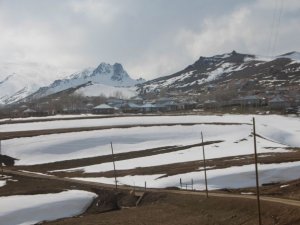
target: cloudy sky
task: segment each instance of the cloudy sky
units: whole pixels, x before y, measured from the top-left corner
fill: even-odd
[[[0,0],[0,66],[8,71],[18,70],[20,67],[31,70],[43,68],[51,71],[53,77],[78,71],[87,67],[95,67],[101,62],[113,63],[120,62],[132,77],[137,78],[141,76],[148,79],[173,73],[191,64],[201,56],[210,56],[234,50],[239,52],[263,55],[277,55],[292,51],[299,51],[300,21],[300,0],[166,0],[38,0]]]

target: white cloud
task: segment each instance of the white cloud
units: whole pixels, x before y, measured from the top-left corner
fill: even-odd
[[[300,4],[299,0],[248,0],[240,1],[230,0],[226,1],[189,0],[189,4],[181,0],[172,0],[172,4],[164,0],[149,1],[145,0],[68,0],[64,1],[56,0],[29,0],[25,1],[7,0],[1,0],[0,7],[0,64],[13,65],[9,63],[21,65],[28,63],[48,64],[61,70],[72,72],[83,69],[89,66],[95,66],[102,61],[111,63],[118,62],[122,63],[127,71],[136,77],[144,76],[148,79],[163,75],[167,75],[184,68],[193,62],[201,56],[209,56],[234,50],[241,52],[264,55],[268,54],[268,48],[271,39],[275,42],[273,50],[274,54],[280,54],[294,50],[299,51],[298,38],[300,34],[299,26],[300,20]],[[274,12],[278,14],[279,6],[283,2],[283,9],[281,21],[276,39],[272,35],[271,28]]]
[[[269,11],[269,10],[273,11],[274,10],[280,10],[280,6],[281,7],[287,12],[290,12],[299,10],[300,8],[300,4],[299,0],[258,0],[256,3],[257,8],[258,8]]]
[[[158,76],[162,76],[172,74],[183,68],[180,67],[182,63],[181,62],[182,60],[178,55],[174,54],[160,54],[156,55],[155,53],[150,53],[146,55],[144,55],[138,59],[133,62],[129,62],[125,67],[129,69],[128,70],[135,78],[142,77],[149,80],[150,79],[157,78]]]
[[[84,0],[86,1],[78,0],[74,1],[71,1],[70,4],[71,9],[76,13],[85,15],[86,16],[92,18],[90,19],[95,19],[100,23],[107,24],[111,22],[117,17],[120,12],[119,4],[114,4],[114,1],[100,0]]]

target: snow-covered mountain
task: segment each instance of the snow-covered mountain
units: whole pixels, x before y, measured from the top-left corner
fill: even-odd
[[[9,104],[17,101],[31,94],[36,91],[42,86],[48,85],[56,78],[58,74],[64,74],[64,72],[58,68],[45,64],[32,63],[10,62],[0,62],[0,104]]]
[[[40,88],[40,89],[29,97],[34,98],[38,98],[46,96],[66,90],[72,88],[77,89],[81,89],[77,91],[77,92],[87,96],[93,96],[106,95],[107,90],[111,87],[110,94],[112,90],[113,91],[120,92],[127,91],[127,89],[131,88],[142,81],[132,79],[119,63],[112,65],[106,63],[102,63],[96,68],[88,68],[82,71],[73,74],[63,79],[55,80],[51,85]]]
[[[300,84],[300,53],[296,52],[292,52],[274,57],[265,57],[247,54],[241,54],[234,51],[230,53],[208,57],[200,57],[195,63],[176,73],[171,75],[162,77],[148,81],[139,86],[139,91],[141,94],[154,93],[160,93],[162,90],[170,92],[183,92],[187,93],[194,92],[198,93],[204,90],[208,91],[208,87],[214,87],[215,90],[221,91],[225,88],[229,89],[233,88],[246,91],[248,90],[279,87],[282,87]]]

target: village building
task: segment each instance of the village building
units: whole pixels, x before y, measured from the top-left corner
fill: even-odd
[[[35,110],[29,108],[25,110],[24,110],[22,114],[24,115],[22,116],[29,117],[38,116],[38,112]]]
[[[284,108],[289,107],[289,102],[282,97],[278,95],[277,95],[272,98],[272,99],[268,101],[268,106],[272,109],[286,109]]]
[[[106,104],[101,104],[97,106],[92,109],[93,114],[111,114],[115,113],[115,108]]]
[[[121,112],[128,113],[137,113],[141,112],[141,106],[134,103],[126,103],[122,105],[120,109],[123,111]]]
[[[126,102],[131,103],[133,103],[138,105],[142,105],[144,101],[144,99],[138,96],[134,96],[136,97],[133,97]]]
[[[203,107],[207,109],[211,109],[216,108],[219,106],[218,102],[214,100],[207,100],[203,103]]]
[[[233,105],[250,106],[252,106],[257,107],[262,105],[265,104],[265,99],[263,98],[261,98],[255,95],[249,95],[247,96],[241,97],[237,99],[233,99],[232,102]]]
[[[159,106],[158,108],[155,104],[147,103],[141,106],[140,107],[141,111],[144,113],[155,112],[159,111]]]

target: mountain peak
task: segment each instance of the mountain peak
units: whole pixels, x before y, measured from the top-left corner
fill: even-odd
[[[102,62],[102,63],[99,64],[97,68],[93,71],[92,76],[96,76],[95,75],[100,73],[101,74],[106,73],[108,73],[106,74],[111,73],[112,69],[112,66],[110,64]]]
[[[238,54],[234,49],[231,53],[231,55],[237,55]]]
[[[120,63],[116,63],[112,65],[108,63],[102,62],[95,69],[91,68],[86,69],[80,72],[72,74],[64,79],[55,81],[49,86],[41,88],[33,96],[41,97],[45,96],[65,90],[72,88],[76,88],[86,84],[95,85],[104,85],[114,87],[131,87],[135,85],[139,82],[131,78],[124,69]]]

